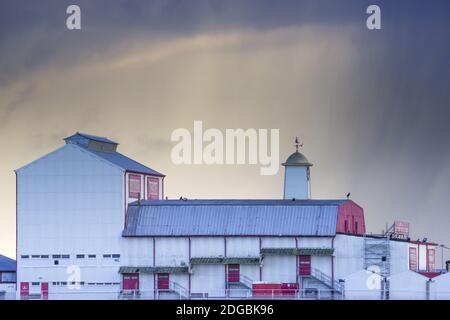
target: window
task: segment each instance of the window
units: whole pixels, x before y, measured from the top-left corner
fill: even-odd
[[[128,181],[129,187],[129,197],[132,198],[140,198],[141,192],[141,176],[139,175],[134,175],[130,174],[129,177],[129,183]]]
[[[61,255],[61,258],[64,259],[69,259],[70,257],[70,255],[66,254]]]
[[[154,177],[148,177],[147,180],[147,199],[152,200],[158,200],[159,198],[159,179]]]
[[[344,222],[344,228],[346,234],[348,231],[348,222],[346,219]]]
[[[41,255],[41,259],[48,259],[49,257],[49,255]]]
[[[31,258],[34,259],[39,259],[40,257],[40,255],[32,255]]]
[[[34,286],[39,286],[40,284],[40,282],[32,282],[31,285]]]
[[[76,257],[78,259],[84,259],[85,257],[85,255],[83,254],[77,254]]]
[[[59,260],[54,260],[54,265],[59,265]]]
[[[103,254],[103,258],[111,258],[111,254]]]
[[[436,271],[435,270],[435,249],[429,249],[427,250],[428,262],[428,267],[427,271],[430,272]]]
[[[29,256],[27,255],[21,255],[21,259],[29,259]]]
[[[413,271],[417,271],[417,249],[412,247],[410,247],[409,250],[409,269]]]
[[[52,255],[52,258],[55,259],[60,259],[61,257],[61,255]]]
[[[116,258],[114,259],[120,258],[120,254],[112,254],[112,258]]]
[[[96,255],[94,254],[89,254],[88,257],[90,259],[95,259],[96,257]]]

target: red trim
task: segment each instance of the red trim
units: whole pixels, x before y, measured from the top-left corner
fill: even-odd
[[[334,271],[334,253],[331,256],[331,274],[333,286],[334,288],[334,278],[335,280]],[[332,240],[331,244],[333,251],[334,252],[334,243],[335,237],[333,237]]]
[[[191,272],[189,272],[188,277],[188,289],[189,297],[190,299],[191,287]],[[191,258],[191,239],[192,238],[188,237],[188,250],[189,262]]]
[[[296,259],[296,275],[298,275],[299,265],[299,261],[297,257]],[[299,238],[295,237],[295,247],[298,248],[298,239]],[[297,276],[296,282],[298,282],[298,278]]]
[[[418,243],[417,250],[417,271],[420,271],[420,243]]]
[[[224,265],[225,281],[225,289],[228,289],[227,274],[228,271],[227,264]],[[227,244],[226,237],[224,237],[224,257],[228,256],[227,255]]]
[[[262,281],[262,267],[260,263],[259,270],[259,279],[260,277],[259,281]],[[262,239],[263,238],[259,237],[259,251],[261,254],[262,244]]]

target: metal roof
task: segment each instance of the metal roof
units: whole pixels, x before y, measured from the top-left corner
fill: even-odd
[[[117,152],[104,152],[83,148],[84,149],[120,167],[127,171],[129,171],[153,175],[164,176],[164,175],[152,169],[133,160]]]
[[[312,247],[310,248],[262,248],[261,250],[261,254],[266,256],[273,255],[307,255],[322,256],[326,256],[333,255],[334,251],[334,248],[316,248]]]
[[[1,255],[0,256],[0,271],[15,272],[16,270],[16,261],[8,257]]]
[[[261,260],[259,256],[257,257],[194,257],[190,259],[190,265],[194,265],[215,264],[213,265],[220,264],[236,264],[255,265],[259,265]]]
[[[91,140],[103,143],[112,144],[117,146],[117,143],[105,137],[96,136],[88,134],[78,132],[64,139],[66,144],[70,144],[75,145],[127,171],[160,176],[164,176],[164,175],[116,151],[116,148],[106,151],[95,149],[89,147],[89,140]]]
[[[339,206],[348,200],[210,200],[157,200],[130,204],[127,211],[126,226],[122,234],[124,236],[276,236],[335,236],[336,228]]]
[[[94,135],[77,132],[75,134],[64,139],[65,140],[69,139],[77,135],[85,138],[91,140],[99,142],[114,144],[116,144],[117,146],[118,143],[111,140],[105,137],[97,136]]]
[[[189,267],[187,266],[147,266],[141,267],[125,266],[121,266],[119,269],[119,273],[151,273],[149,274],[158,273],[169,273],[174,274],[185,273],[189,273]]]

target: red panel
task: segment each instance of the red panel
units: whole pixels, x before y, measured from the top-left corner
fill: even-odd
[[[410,247],[409,250],[409,269],[413,271],[417,271],[417,249],[415,248]]]
[[[20,294],[21,298],[25,298],[29,296],[29,282],[21,282],[20,285]]]
[[[123,290],[138,290],[139,288],[139,274],[135,273],[130,273],[132,274],[124,274],[122,275],[123,279]]]
[[[141,189],[141,176],[139,175],[130,174],[128,179],[130,180],[128,181],[129,187],[129,197],[132,198],[136,198],[136,199],[140,197]]]
[[[147,179],[147,199],[152,200],[159,200],[159,178],[149,177]]]
[[[299,275],[304,276],[310,276],[311,274],[311,256],[307,255],[300,255],[299,257],[298,255],[299,267]]]
[[[364,211],[362,207],[359,206],[354,202],[350,200],[339,206],[337,223],[336,232],[341,233],[353,234],[362,235],[366,233],[365,226]]]
[[[270,297],[275,296],[281,296],[282,294],[281,284],[279,283],[254,283],[252,287],[252,289],[253,297],[258,298]]]
[[[48,298],[49,290],[49,286],[48,282],[42,282],[41,285],[41,290],[42,298],[43,300],[47,300]]]
[[[240,265],[238,264],[229,264],[228,267],[228,282],[232,283],[236,283],[240,282]]]
[[[297,283],[282,283],[281,286],[281,292],[283,296],[294,297],[298,291],[298,287],[299,288]]]
[[[157,288],[160,290],[165,290],[169,289],[169,274],[165,273],[166,274],[158,274],[157,277]]]

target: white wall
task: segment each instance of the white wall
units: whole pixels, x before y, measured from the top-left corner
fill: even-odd
[[[120,254],[123,259],[121,234],[124,221],[124,191],[123,186],[124,174],[123,170],[77,146],[69,144],[17,171],[18,191],[18,282],[47,282],[68,280],[65,266],[83,264],[74,258],[76,254],[97,254],[97,259],[88,263],[97,266],[93,268],[82,267],[81,279],[87,281],[104,277],[111,281],[118,278],[119,262],[101,260],[102,254]],[[53,254],[70,254],[70,259],[59,259],[61,266],[54,266],[53,259],[21,259],[21,255],[51,255]],[[108,266],[100,270],[98,266]]]
[[[450,273],[446,273],[434,278],[433,280],[435,284],[435,295],[436,299],[441,299],[450,300]]]
[[[255,237],[226,237],[227,245],[227,257],[259,257],[260,252],[259,245],[259,238]]]
[[[428,278],[417,273],[412,271],[407,271],[401,272],[393,275],[389,278],[390,286],[390,299],[394,300],[399,299],[405,299],[409,300],[418,299],[426,299],[427,294],[426,291],[426,283]]]
[[[345,280],[345,298],[351,300],[379,300],[381,297],[381,277],[377,274],[370,272],[366,270],[359,270],[355,272],[346,276],[344,280]]]
[[[192,269],[193,273],[191,277],[191,293],[207,293],[211,297],[225,297],[225,265],[196,265]]]
[[[189,265],[189,243],[187,238],[166,238],[156,238],[155,241],[156,245],[155,252],[155,258],[156,256],[155,265],[158,266],[181,266],[183,262],[185,266]]]
[[[335,250],[334,254],[335,258],[335,279],[345,279],[349,275],[355,272],[362,270],[364,267],[364,238],[355,236],[345,235],[336,235],[334,242],[334,246]]]

